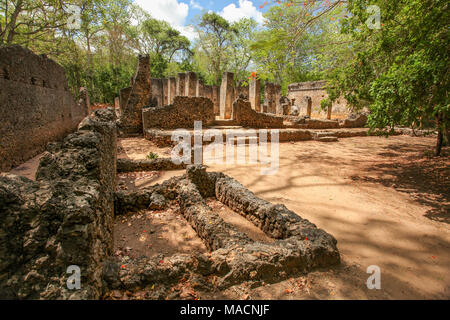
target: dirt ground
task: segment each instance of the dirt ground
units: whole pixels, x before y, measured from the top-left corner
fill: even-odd
[[[127,256],[133,259],[138,258],[143,255],[151,258],[159,255],[170,256],[177,253],[206,254],[208,250],[189,223],[184,219],[176,206],[171,206],[163,211],[143,211],[139,213],[125,215],[117,217],[114,226],[114,247],[115,255],[119,257]]]
[[[271,176],[260,175],[260,165],[210,165],[209,171],[221,171],[235,178],[258,196],[274,203],[281,203],[331,234],[337,239],[342,261],[341,265],[327,270],[319,270],[300,277],[252,289],[246,283],[215,294],[198,292],[198,297],[204,299],[450,299],[450,165],[449,148],[444,149],[444,157],[432,158],[431,153],[435,143],[435,138],[388,137],[360,137],[344,139],[334,143],[323,143],[311,141],[280,144],[280,166],[278,172]],[[139,138],[121,139],[120,144],[121,157],[143,159],[150,152],[155,152],[166,158],[171,150],[157,148],[149,142]],[[368,290],[366,284],[369,275],[366,271],[371,264],[381,267],[381,290]],[[185,171],[175,171],[161,173],[157,179],[150,177],[146,183],[144,177],[138,185],[153,184]]]

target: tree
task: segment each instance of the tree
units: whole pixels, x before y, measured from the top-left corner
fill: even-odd
[[[298,1],[287,0],[275,2],[264,15],[265,19],[264,28],[255,35],[256,40],[251,47],[260,77],[264,79],[273,80],[281,84],[285,92],[289,83],[302,81],[319,80],[326,78],[327,72],[338,65],[347,56],[349,51],[348,46],[349,36],[339,34],[339,20],[346,14],[343,5],[344,1]]]
[[[217,14],[212,12],[203,14],[195,28],[198,34],[198,41],[195,50],[196,60],[206,71],[209,76],[209,81],[213,84],[219,84],[228,64],[228,50],[232,40],[233,34],[237,31],[232,28],[229,22]]]
[[[424,121],[434,118],[438,133],[436,151],[436,155],[440,155],[445,132],[449,129],[450,110],[448,94],[449,82],[449,37],[448,33],[450,17],[448,0],[399,0],[395,2],[380,0],[350,0],[348,5],[349,15],[343,22],[343,32],[352,35],[354,58],[334,72],[329,91],[332,100],[343,95],[355,109],[370,108],[369,124],[371,128],[390,129],[387,133],[391,133],[396,125],[420,127]],[[368,5],[378,5],[382,14],[382,23],[379,29],[369,28],[367,22],[372,13],[367,11]]]
[[[45,36],[66,25],[68,19],[70,14],[67,10],[67,6],[73,3],[71,1],[53,0],[0,0],[0,16],[2,16],[0,26],[0,44],[24,44],[30,41],[37,40]]]

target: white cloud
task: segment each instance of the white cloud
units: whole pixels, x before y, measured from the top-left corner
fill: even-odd
[[[159,20],[163,20],[168,22],[175,28],[184,26],[187,15],[188,17],[189,7],[187,4],[178,2],[177,0],[135,0],[134,2],[150,13],[152,17]]]
[[[190,6],[195,9],[202,10],[203,10],[203,8],[199,3],[194,0],[190,0]]]
[[[195,40],[198,36],[193,27],[191,26],[178,26],[174,28],[177,29],[180,33],[191,41]]]
[[[239,0],[239,8],[235,4],[231,4],[225,7],[220,13],[222,17],[231,22],[235,22],[243,18],[252,18],[256,20],[260,24],[262,24],[264,20],[262,13],[255,7],[251,1],[245,0]]]

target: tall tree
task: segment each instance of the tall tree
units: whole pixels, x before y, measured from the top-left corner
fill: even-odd
[[[445,132],[449,129],[450,113],[450,106],[448,94],[449,85],[449,23],[450,19],[449,2],[445,0],[399,0],[394,2],[381,0],[349,0],[348,9],[350,13],[348,18],[343,21],[343,32],[351,35],[353,39],[354,58],[334,73],[330,94],[332,100],[342,95],[348,100],[355,109],[370,108],[369,124],[372,129],[377,128],[384,129],[388,127],[392,129],[397,125],[420,127],[423,122],[429,119],[434,119],[438,131],[436,155],[440,154]],[[376,5],[380,9],[381,21],[378,29],[369,24],[373,12],[367,9],[369,5]]]

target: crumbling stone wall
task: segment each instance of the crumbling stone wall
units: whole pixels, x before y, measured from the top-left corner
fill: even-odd
[[[111,289],[120,288],[132,290],[138,287],[142,288],[157,283],[176,283],[180,279],[194,273],[204,276],[216,276],[215,286],[220,289],[245,281],[256,283],[280,281],[302,272],[307,272],[315,268],[326,267],[340,263],[340,257],[336,239],[307,220],[302,218],[282,205],[276,205],[259,198],[232,178],[220,173],[207,173],[203,166],[189,166],[186,175],[168,180],[161,184],[132,193],[118,192],[116,196],[116,208],[121,210],[115,213],[120,214],[149,207],[156,195],[169,200],[176,200],[180,207],[180,211],[206,245],[212,252],[208,257],[200,254],[194,256],[181,254],[168,257],[160,256],[153,258],[143,257],[137,260],[127,260],[127,268],[119,271],[118,266],[122,261],[109,261],[104,273],[105,279]],[[207,197],[214,197],[240,214],[260,228],[269,236],[277,240],[270,244],[256,242],[230,224],[225,222],[205,203]]]
[[[0,47],[0,117],[2,121],[0,127],[0,171],[7,171],[44,151],[46,144],[52,141],[59,140],[75,130],[80,121],[86,116],[88,111],[85,104],[77,104],[69,90],[65,73],[62,67],[44,55],[37,55],[30,51],[19,46]]]
[[[150,57],[147,55],[140,55],[138,58],[138,64],[136,73],[132,80],[131,90],[127,101],[123,104],[123,108],[121,111],[120,126],[123,132],[133,134],[142,132],[142,108],[149,105],[151,102],[151,93],[152,91],[150,73]]]
[[[194,124],[194,121],[202,121],[204,126],[210,125],[215,120],[214,113],[213,104],[211,100],[203,97],[184,97],[178,96],[174,98],[174,103],[171,105],[159,107],[145,108],[143,112],[143,121],[144,131],[151,128],[171,129],[184,128],[193,128]]]
[[[245,127],[258,128],[283,128],[283,118],[268,114],[260,113],[252,109],[251,103],[247,100],[239,98],[233,103],[232,116],[233,120],[240,125]]]
[[[7,174],[0,174],[0,299],[99,299],[102,295],[102,261],[112,253],[113,238],[114,194],[116,181],[117,131],[114,110],[109,108],[95,111],[91,116],[82,121],[77,132],[69,135],[60,143],[51,144],[48,151],[41,160],[36,176],[36,182],[25,178]],[[81,289],[72,291],[67,288],[67,268],[73,264],[81,268]]]
[[[310,82],[294,83],[288,86],[288,99],[295,99],[295,104],[299,109],[299,115],[307,115],[307,111],[308,101],[304,99],[307,97],[311,97],[312,108],[312,112],[318,114],[324,112],[326,115],[326,111],[322,111],[320,105],[322,100],[328,97],[325,87],[326,85],[326,81],[314,81]],[[332,113],[347,113],[349,112],[346,100],[342,98],[332,104]]]

